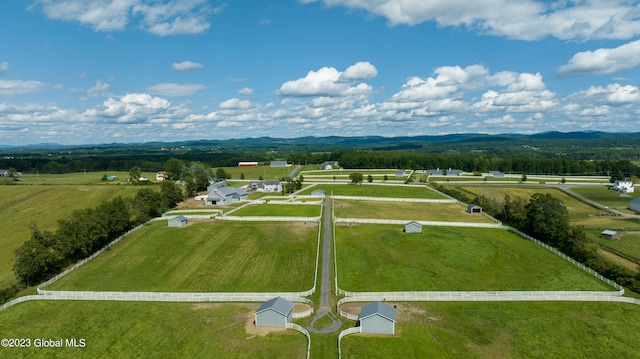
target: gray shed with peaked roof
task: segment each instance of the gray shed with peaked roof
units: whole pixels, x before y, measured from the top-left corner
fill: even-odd
[[[405,224],[405,233],[422,233],[422,224],[416,221],[411,221]]]
[[[359,325],[362,333],[391,334],[395,334],[396,310],[395,308],[378,301],[367,305],[361,308],[360,314],[358,318]]]
[[[168,226],[171,227],[182,227],[186,225],[187,223],[187,218],[183,216],[177,216],[168,220]]]
[[[292,319],[294,304],[291,302],[281,297],[277,297],[263,303],[255,313],[255,326],[278,327],[286,328],[288,323],[290,323]]]
[[[617,239],[617,232],[612,230],[604,230],[603,232],[602,230],[600,237],[604,239],[615,240]]]
[[[467,207],[467,212],[470,213],[482,213],[482,207],[473,204],[469,204]]]

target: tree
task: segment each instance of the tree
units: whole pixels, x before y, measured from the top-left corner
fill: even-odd
[[[133,166],[135,167],[131,167],[129,170],[130,181],[135,184],[138,184],[142,174],[142,170],[137,166]]]
[[[383,178],[384,181],[387,181],[388,180],[388,176],[386,173]]]
[[[161,181],[161,189],[160,193],[161,193],[164,204],[167,209],[173,208],[180,202],[184,199],[183,191],[179,186],[172,182],[168,181]]]
[[[177,180],[182,179],[182,171],[186,164],[181,160],[175,158],[171,158],[164,162],[163,168],[167,173],[167,179],[172,180]]]
[[[523,228],[526,233],[550,245],[559,248],[564,248],[564,242],[567,240],[570,228],[567,208],[556,198],[549,194],[534,193],[525,207],[525,218]]]
[[[225,168],[218,168],[216,171],[215,176],[217,180],[223,180],[232,177],[223,169]]]
[[[526,174],[523,174],[521,180],[522,182],[526,182],[527,181],[527,177]]]
[[[52,233],[48,231],[40,231],[35,223],[30,224],[31,234],[31,239],[24,242],[23,245],[15,250],[16,258],[13,269],[18,279],[23,283],[27,285],[33,284],[57,272],[63,267],[62,256],[59,250],[56,236]]]
[[[371,175],[370,174],[367,176],[367,180],[369,183],[373,182],[373,179]]]
[[[245,179],[245,176],[243,172],[241,172],[240,175],[240,179]]]
[[[363,177],[362,173],[360,173],[354,172],[349,175],[349,177],[351,180],[352,184],[357,185],[361,184],[363,181]]]
[[[566,183],[566,178],[564,176],[561,178],[561,182],[562,184]]]

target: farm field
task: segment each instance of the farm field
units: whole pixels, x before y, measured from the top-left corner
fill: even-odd
[[[322,184],[314,186],[308,187],[299,194],[302,195],[309,195],[314,191],[318,189],[323,189],[328,196],[333,192],[333,195],[354,196],[382,197],[399,198],[414,198],[437,199],[446,199],[448,198],[425,186],[382,186],[362,184],[363,185],[339,184]]]
[[[472,228],[423,226],[423,234],[407,234],[402,231],[402,226],[380,225],[336,225],[336,243],[339,288],[349,291],[439,291],[546,290],[550,291],[569,290],[606,291],[612,288],[555,255],[531,242],[505,230]]]
[[[231,167],[222,167],[226,172],[232,175],[232,179],[241,179],[241,174],[244,174],[245,180],[258,180],[261,176],[265,180],[278,180],[288,175],[295,167],[273,167],[262,165],[261,166]],[[217,167],[212,169],[215,175]]]
[[[108,184],[112,185],[119,184],[126,184],[126,179],[131,175],[126,171],[104,171],[100,172],[81,172],[58,174],[45,174],[41,173],[37,174],[25,174],[19,178],[19,183],[22,184],[34,185],[39,184],[52,185],[77,185],[100,184]],[[150,179],[150,181],[155,182],[156,172],[142,172],[142,176]],[[112,176],[117,176],[119,179],[112,181],[100,181],[104,175]]]
[[[32,301],[18,305],[0,313],[0,331],[4,338],[30,338],[32,342],[31,348],[10,348],[0,347],[0,357],[7,358],[157,358],[166,357],[199,358],[213,357],[240,358],[270,358],[277,357],[300,358],[306,356],[307,340],[302,334],[292,330],[281,330],[265,335],[253,326],[253,314],[260,304],[236,304],[125,302],[49,301]],[[33,341],[37,338],[63,340],[63,348],[35,348]],[[85,348],[64,347],[64,340],[73,338],[85,339]]]
[[[398,303],[398,319],[395,336],[369,335],[347,335],[341,342],[342,355],[343,359],[358,358],[565,358],[637,358],[637,334],[640,329],[640,306],[621,303],[544,302],[447,303]]]
[[[593,240],[600,245],[606,248],[610,248],[630,256],[629,258],[634,260],[640,267],[640,232],[635,231],[633,232],[617,232],[617,240],[609,240],[600,238],[600,231],[586,231],[587,237]]]
[[[336,200],[334,202],[336,216],[347,218],[376,218],[396,220],[446,221],[453,222],[494,223],[494,222],[480,214],[470,214],[466,212],[466,206],[458,203],[431,203],[364,201]]]
[[[320,216],[321,206],[319,205],[300,205],[278,204],[266,204],[262,205],[251,205],[238,210],[229,216],[282,216],[286,217],[290,216],[297,217],[316,217]]]
[[[0,186],[0,224],[5,230],[0,240],[0,289],[13,283],[15,277],[12,269],[15,259],[14,250],[30,239],[31,233],[29,226],[32,222],[37,224],[39,229],[53,231],[57,230],[57,220],[69,217],[74,210],[94,207],[103,201],[109,200],[118,196],[125,198],[134,196],[141,187],[137,186],[130,186],[88,185],[84,186],[74,185],[27,185],[14,185],[10,186]]]
[[[604,186],[600,187],[571,187],[572,191],[600,204],[614,209],[623,210],[629,210],[630,201],[635,198],[640,197],[640,193],[632,193],[625,197],[622,197],[618,195],[617,191],[608,188]]]
[[[183,228],[167,227],[166,221],[158,221],[132,234],[93,260],[48,287],[52,290],[141,291],[224,292],[304,291],[312,287],[315,267],[318,227],[316,223],[225,222],[219,221],[189,225]]]
[[[570,196],[559,189],[541,186],[537,186],[521,185],[517,186],[505,185],[464,185],[458,184],[454,187],[458,187],[462,190],[469,192],[502,202],[507,194],[512,198],[518,197],[523,198],[528,202],[529,198],[535,193],[541,193],[546,194],[548,193],[557,198],[566,206],[570,216],[581,214],[595,215],[599,213],[599,210],[575,198]]]

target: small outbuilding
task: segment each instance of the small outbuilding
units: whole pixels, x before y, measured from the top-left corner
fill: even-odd
[[[168,220],[168,226],[171,227],[182,227],[187,225],[187,218],[183,216],[177,216]]]
[[[470,204],[469,206],[468,204],[467,211],[469,213],[482,213],[482,207],[478,206],[479,205]]]
[[[358,322],[362,333],[388,334],[395,335],[396,309],[384,303],[378,301],[367,305],[361,308],[360,314],[358,318]]]
[[[630,209],[633,211],[640,211],[640,197],[639,197],[630,201]]]
[[[325,191],[321,189],[315,189],[311,194],[312,196],[317,197],[324,197],[325,195]]]
[[[255,326],[276,327],[281,327],[286,328],[288,323],[290,323],[292,319],[294,304],[291,302],[281,297],[277,297],[263,303],[255,313]]]
[[[416,221],[411,221],[407,223],[406,222],[404,230],[405,232],[406,233],[422,233],[422,224]]]
[[[402,169],[398,170],[397,171],[395,174],[395,177],[400,178],[405,176],[406,170]]]
[[[612,230],[604,230],[603,232],[602,230],[600,237],[604,239],[615,240],[617,239],[617,232]]]
[[[288,161],[280,161],[274,160],[276,161],[270,161],[270,167],[287,167],[291,166],[286,162]]]

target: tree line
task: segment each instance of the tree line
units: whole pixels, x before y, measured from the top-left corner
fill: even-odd
[[[337,160],[342,168],[414,169],[458,169],[470,172],[486,172],[494,170],[509,173],[520,173],[554,175],[608,175],[614,177],[630,177],[640,172],[638,167],[628,160],[602,160],[598,161],[584,160],[573,160],[564,158],[500,157],[477,155],[439,154],[429,154],[401,151],[343,151],[330,154],[333,161]]]
[[[507,194],[502,201],[491,199],[481,195],[475,196],[460,189],[444,186],[436,186],[437,189],[466,203],[476,204],[482,207],[484,211],[505,223],[553,247],[606,277],[640,294],[640,274],[613,263],[602,257],[598,252],[598,246],[587,238],[581,226],[570,224],[567,209],[560,200],[550,194],[535,193],[527,200],[521,197],[513,198]]]
[[[13,268],[19,283],[13,286],[0,291],[0,302],[9,298],[22,288],[44,281],[56,275],[69,265],[89,256],[132,228],[162,214],[167,210],[174,207],[184,198],[182,189],[174,183],[169,181],[162,181],[159,191],[146,187],[139,190],[134,198],[128,199],[117,197],[109,201],[103,202],[94,208],[75,210],[69,217],[58,221],[58,227],[56,232],[40,230],[35,222],[30,225],[31,233],[30,239],[25,241],[23,245],[15,250],[16,259]]]

